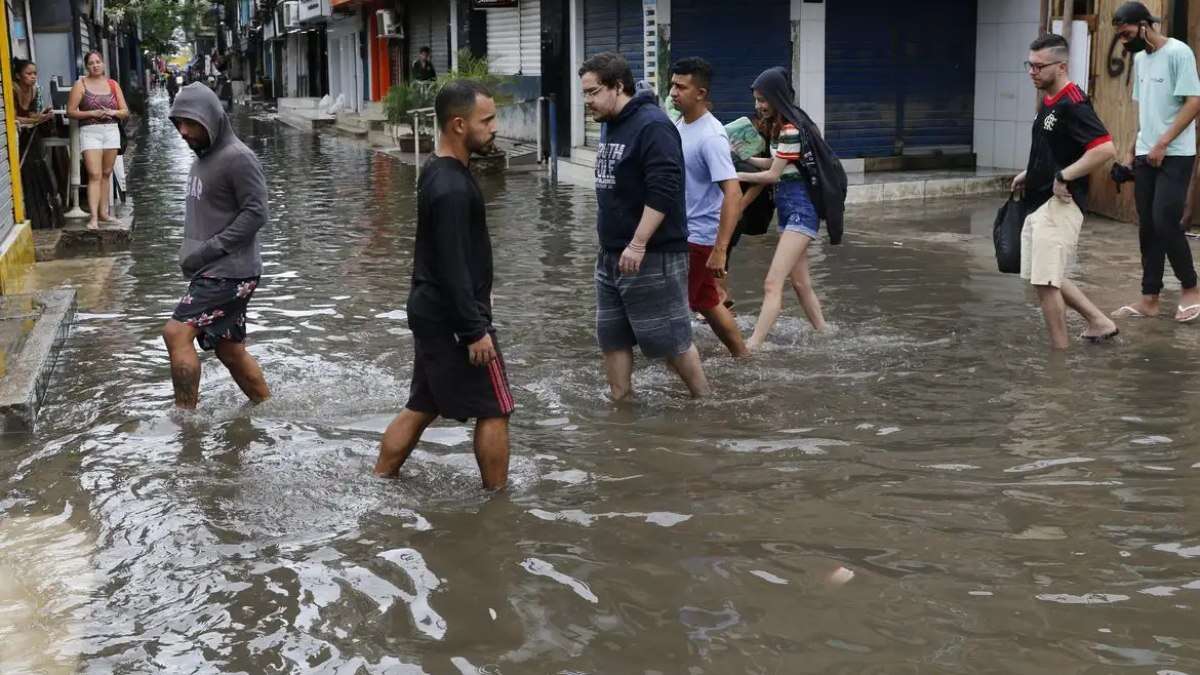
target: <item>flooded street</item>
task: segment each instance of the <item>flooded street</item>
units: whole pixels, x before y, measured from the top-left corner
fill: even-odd
[[[136,240],[102,297],[81,309],[34,436],[0,440],[0,664],[4,673],[903,673],[1200,673],[1200,562],[1198,418],[1200,328],[1164,320],[1124,321],[1118,343],[1049,356],[1041,315],[1019,278],[996,274],[989,234],[998,196],[851,213],[844,246],[815,248],[814,282],[834,331],[814,336],[791,294],[769,347],[751,361],[732,361],[706,326],[696,331],[715,396],[694,404],[673,374],[638,357],[633,406],[611,405],[593,333],[594,193],[520,173],[483,180],[496,259],[495,307],[516,400],[510,489],[496,498],[481,494],[467,426],[439,421],[394,483],[370,476],[382,429],[406,401],[413,350],[404,315],[415,223],[414,170],[353,140],[312,136],[239,115],[234,126],[264,161],[273,217],[262,237],[265,274],[250,309],[250,351],[260,360],[275,397],[253,409],[212,355],[205,356],[199,414],[176,416],[161,327],[186,286],[176,264],[190,151],[165,118],[161,100],[142,133],[130,180],[137,209]],[[1081,287],[1108,311],[1135,298],[1138,276],[1136,233],[1127,226],[1091,219],[1081,241]],[[732,289],[745,333],[753,324],[776,235],[744,238],[733,256]],[[843,565],[855,576],[841,584],[828,580]]]

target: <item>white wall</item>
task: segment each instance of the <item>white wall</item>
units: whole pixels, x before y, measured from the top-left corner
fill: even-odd
[[[49,85],[49,80],[56,76],[61,76],[61,82],[69,89],[74,83],[71,74],[70,56],[72,52],[71,47],[71,33],[56,33],[40,32],[33,35],[38,58],[39,84],[42,88],[43,95],[48,105],[50,92]]]
[[[1030,128],[1036,113],[1037,93],[1021,63],[1027,59],[1029,45],[1039,33],[1040,0],[978,0],[974,128],[974,146],[978,166],[1020,170],[1026,167],[1030,146]]]
[[[796,90],[799,106],[804,109],[823,132],[825,119],[825,5],[797,0],[791,0],[790,15],[792,26],[794,50],[793,59],[793,85]],[[991,0],[979,0],[986,3]]]

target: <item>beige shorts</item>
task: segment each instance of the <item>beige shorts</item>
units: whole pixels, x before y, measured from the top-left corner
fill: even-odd
[[[1079,237],[1084,216],[1074,201],[1064,201],[1056,197],[1052,197],[1026,218],[1022,232],[1021,261],[1021,277],[1036,286],[1052,286],[1059,289],[1075,263]]]

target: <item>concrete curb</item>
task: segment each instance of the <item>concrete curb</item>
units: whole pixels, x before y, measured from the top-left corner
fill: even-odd
[[[5,316],[13,317],[14,312],[38,313],[36,318],[24,319],[34,321],[16,352],[9,355],[10,368],[0,384],[0,433],[29,433],[35,429],[37,413],[45,397],[61,348],[69,333],[76,309],[76,292],[72,289],[62,289],[27,295],[0,296],[0,308]]]

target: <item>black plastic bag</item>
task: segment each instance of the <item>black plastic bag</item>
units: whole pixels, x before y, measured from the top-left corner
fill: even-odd
[[[1019,273],[1021,266],[1021,235],[1025,218],[1024,206],[1013,192],[998,211],[994,222],[993,237],[998,270],[1002,273]]]

